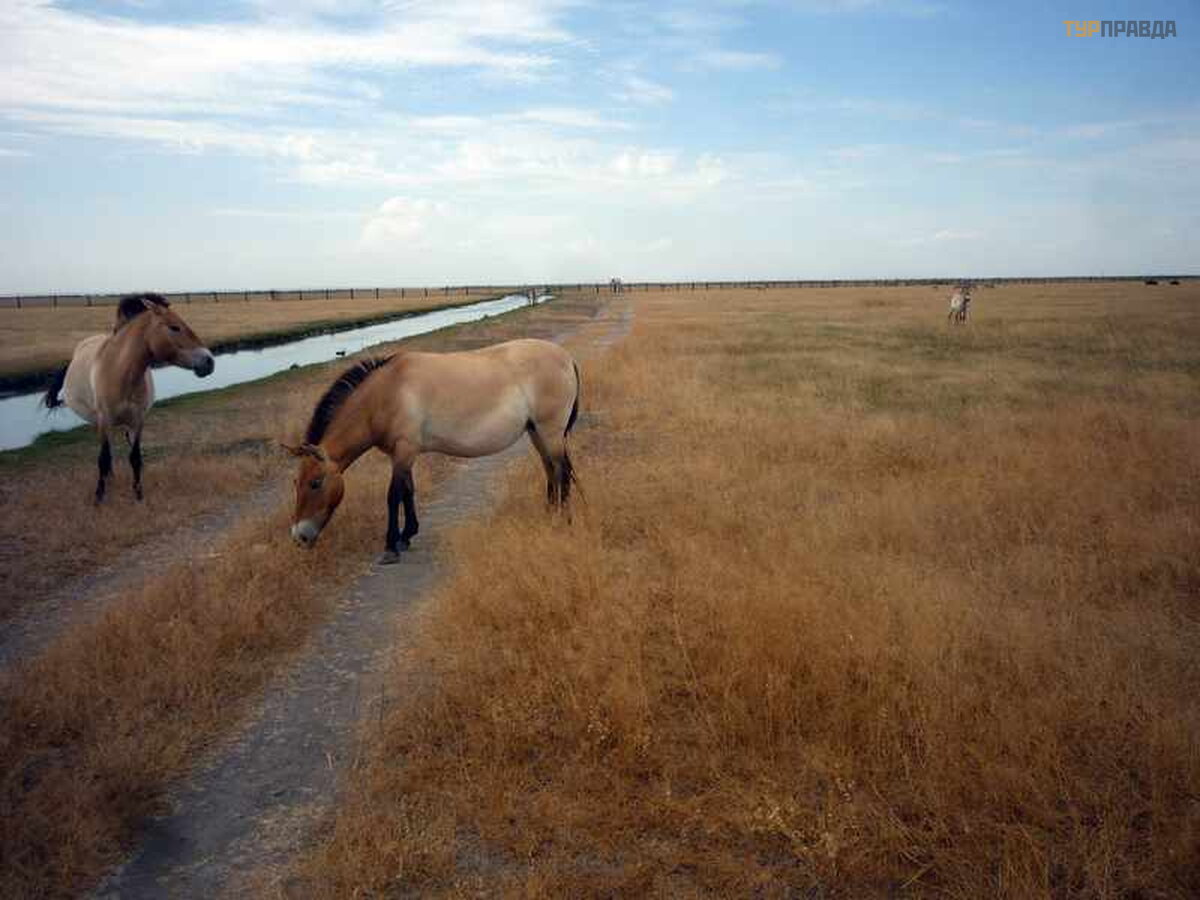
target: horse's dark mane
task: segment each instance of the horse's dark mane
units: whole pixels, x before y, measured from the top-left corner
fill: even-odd
[[[326,432],[336,412],[354,390],[362,384],[372,372],[388,363],[393,358],[389,356],[367,358],[355,364],[344,372],[329,388],[316,405],[305,436],[306,444],[319,444]]]
[[[149,302],[164,308],[168,308],[170,304],[161,294],[153,293],[140,293],[123,296],[118,305],[114,332],[137,316],[147,311],[145,302]]]

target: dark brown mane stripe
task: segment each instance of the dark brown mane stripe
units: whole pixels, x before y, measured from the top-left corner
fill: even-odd
[[[123,296],[118,305],[114,331],[118,330],[129,321],[146,311],[145,302],[149,302],[164,308],[169,307],[169,302],[161,294],[153,293],[139,293]]]
[[[372,372],[388,363],[393,358],[389,356],[365,359],[355,364],[345,371],[330,387],[318,402],[315,408],[306,433],[305,442],[314,445],[319,444],[332,420],[336,412],[354,390],[363,383]]]

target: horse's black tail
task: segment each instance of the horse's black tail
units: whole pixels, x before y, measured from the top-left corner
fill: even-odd
[[[568,502],[572,486],[574,486],[582,496],[583,492],[572,462],[568,453],[564,451],[559,467],[557,491],[557,501],[559,505],[564,505]]]
[[[49,384],[48,388],[43,397],[43,405],[48,409],[53,409],[62,406],[63,402],[59,395],[64,384],[68,366],[64,366],[54,373]]]
[[[578,417],[580,393],[581,389],[581,377],[577,363],[573,362],[573,366],[576,378],[577,385],[575,397],[568,421],[564,431],[564,436],[570,433]]]

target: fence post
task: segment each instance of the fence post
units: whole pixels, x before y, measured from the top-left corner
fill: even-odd
[[[213,291],[211,294],[214,304],[219,303],[217,292]]]
[[[276,291],[273,289],[269,291],[269,301],[276,301]]]
[[[244,302],[249,302],[249,291],[244,289],[243,294]]]

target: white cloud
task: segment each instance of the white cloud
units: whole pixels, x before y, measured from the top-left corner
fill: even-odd
[[[582,109],[563,107],[547,107],[527,110],[504,118],[550,125],[556,125],[580,129],[615,129],[622,130],[631,127],[626,123],[609,119],[593,111]]]
[[[878,157],[893,149],[887,144],[858,144],[853,145],[831,148],[828,154],[841,162],[855,162]]]
[[[428,231],[436,218],[445,215],[447,211],[445,206],[425,199],[412,199],[401,196],[396,196],[385,201],[363,226],[360,241],[362,248],[370,250],[391,249],[405,244],[411,245]]]
[[[57,7],[44,0],[18,0],[0,7],[0,54],[5,59],[6,75],[0,85],[0,105],[9,108],[134,114],[192,112],[208,114],[268,114],[299,106],[353,106],[377,100],[379,89],[364,78],[371,73],[414,67],[471,67],[497,74],[528,75],[553,65],[549,50],[569,37],[553,23],[558,4],[527,0],[510,4],[417,3],[403,4],[366,27],[311,22],[263,21],[177,25],[149,24],[121,18],[91,16]]]
[[[675,168],[676,154],[666,151],[649,151],[627,150],[617,155],[610,164],[612,171],[623,177],[655,177],[668,174]]]
[[[869,11],[909,16],[925,17],[945,13],[948,8],[945,4],[926,0],[792,0],[793,4],[801,8],[814,12],[830,14],[850,14]]]
[[[621,87],[612,93],[613,97],[624,102],[647,106],[663,104],[672,101],[675,96],[675,92],[667,86],[636,75],[629,75],[624,78]]]
[[[904,246],[914,246],[976,241],[982,238],[982,234],[975,231],[947,228],[926,234],[909,236],[896,239],[894,243]]]
[[[220,218],[273,220],[278,221],[317,221],[338,218],[361,218],[361,212],[355,211],[330,209],[326,210],[303,210],[267,209],[240,207],[218,207],[209,211],[209,215]]]

